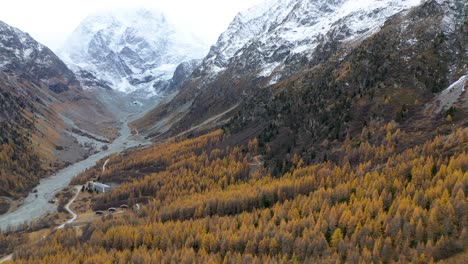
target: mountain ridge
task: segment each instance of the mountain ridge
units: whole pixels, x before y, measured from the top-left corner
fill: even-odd
[[[131,10],[112,10],[91,15],[84,19],[70,36],[59,54],[75,71],[83,70],[89,72],[114,89],[125,93],[144,92],[149,96],[163,95],[165,91],[157,84],[170,80],[177,66],[183,62],[203,58],[208,47],[191,33],[183,32],[170,23],[162,12],[153,10],[141,9],[133,9]]]
[[[88,135],[95,134],[104,135],[111,139],[115,136],[112,127],[116,125],[116,112],[111,112],[108,107],[97,100],[95,94],[85,92],[76,76],[59,57],[54,54],[50,49],[33,39],[29,34],[0,21],[0,173],[0,195],[18,198],[37,185],[39,179],[71,163],[76,162],[96,150],[95,146],[80,144],[73,135],[73,130],[88,131]]]
[[[5,23],[0,20],[0,59],[1,63],[0,68],[3,72],[9,72],[18,75],[33,79],[37,83],[42,82],[46,83],[49,89],[56,93],[60,93],[71,89],[80,90],[81,88],[75,76],[61,60],[49,49],[45,46],[37,42],[26,33]]]
[[[223,33],[203,61],[201,66],[196,69],[188,81],[181,87],[180,92],[172,101],[150,112],[137,126],[151,136],[160,136],[164,134],[176,134],[202,123],[210,117],[221,113],[253,95],[258,88],[268,87],[287,77],[316,66],[338,53],[345,55],[348,49],[352,49],[367,38],[378,32],[388,18],[413,6],[418,6],[421,2],[416,0],[398,1],[391,0],[379,1],[367,1],[351,8],[352,1],[315,1],[311,4],[307,1],[277,0],[249,9],[245,18],[242,12],[234,19],[227,31]],[[173,128],[160,130],[157,120],[175,120]],[[296,35],[290,42],[288,33]],[[172,112],[177,112],[177,119],[173,118]],[[352,27],[353,23],[357,23],[357,27]],[[303,32],[314,32],[308,35]],[[361,19],[369,23],[363,24]],[[301,30],[304,34],[296,33]],[[156,124],[151,128],[150,123]]]

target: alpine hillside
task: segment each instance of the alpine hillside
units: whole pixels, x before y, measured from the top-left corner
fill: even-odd
[[[455,1],[428,1],[423,4],[391,17],[379,31],[351,48],[334,53],[325,61],[315,66],[314,64],[266,89],[260,89],[253,95],[243,100],[233,119],[225,128],[235,134],[258,134],[262,144],[269,144],[271,159],[270,168],[282,170],[278,165],[292,152],[297,151],[306,157],[303,161],[312,163],[327,160],[339,160],[340,154],[335,153],[335,147],[356,136],[368,132],[369,126],[378,125],[393,121],[397,122],[402,130],[418,131],[413,143],[406,142],[405,147],[434,134],[439,134],[447,125],[446,118],[466,125],[467,104],[468,98],[465,89],[468,72],[467,4],[457,0]]]
[[[28,34],[5,23],[0,21],[0,146],[0,196],[7,196],[17,198],[21,196],[38,184],[40,178],[66,165],[77,161],[96,151],[96,146],[80,144],[76,139],[77,133],[90,136],[100,141],[107,141],[116,136],[113,128],[116,123],[116,117],[90,94],[85,93],[74,73],[48,48],[34,40]]]
[[[201,66],[196,69],[188,82],[182,87],[179,95],[170,103],[156,109],[140,122],[141,129],[154,136],[166,132],[170,128],[164,123],[171,123],[171,130],[180,132],[203,123],[210,117],[224,113],[249,96],[259,88],[266,87],[292,75],[316,66],[337,54],[344,56],[357,45],[380,30],[389,17],[420,4],[419,0],[396,1],[392,0],[378,1],[350,1],[344,0],[330,1],[270,0],[260,5],[238,14],[225,32],[221,34],[217,43],[211,47],[209,54],[205,57]]]
[[[180,34],[161,13],[139,9],[125,14],[113,11],[87,18],[72,35],[61,54],[67,66],[49,50],[18,30],[0,23],[0,214],[0,262],[12,260],[16,263],[355,263],[467,263],[468,248],[468,2],[463,0],[267,0],[259,5],[239,13],[208,51],[189,35]],[[37,184],[43,173],[64,165],[74,163],[40,183],[18,208],[8,208],[9,201],[20,196]],[[79,157],[69,155],[81,151],[95,154],[78,163]],[[79,146],[83,137],[96,144]],[[50,199],[59,201],[51,206]]]

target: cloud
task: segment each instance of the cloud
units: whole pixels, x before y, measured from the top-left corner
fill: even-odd
[[[59,48],[67,37],[86,16],[103,10],[145,7],[162,10],[177,26],[185,28],[210,43],[214,43],[219,35],[224,31],[237,13],[242,10],[264,1],[262,0],[174,0],[169,1],[157,0],[46,0],[39,1],[30,0],[17,0],[13,1],[4,1],[0,10],[0,20],[29,33],[39,41],[53,49]]]

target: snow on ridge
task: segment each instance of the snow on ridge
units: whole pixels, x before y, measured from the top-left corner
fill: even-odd
[[[226,31],[221,34],[216,44],[214,45],[205,59],[205,70],[212,73],[217,73],[223,71],[228,63],[229,59],[233,57],[241,48],[251,42],[254,36],[261,35],[268,31],[267,24],[271,24],[280,23],[283,18],[287,15],[288,11],[293,9],[293,2],[297,0],[267,0],[264,3],[257,5],[239,13],[231,23]]]
[[[300,9],[297,9],[293,12],[298,12],[298,17],[303,17],[306,12],[304,10],[316,12],[318,15],[311,20],[312,22],[301,26],[297,21],[290,21],[281,26],[278,31],[278,36],[288,42],[298,42],[306,40],[312,44],[317,37],[325,35],[333,29],[343,26],[349,29],[351,36],[345,40],[348,41],[353,40],[366,32],[375,28],[380,28],[388,17],[401,11],[419,4],[420,0],[408,0],[404,1],[388,0],[365,0],[355,1],[350,0],[346,1],[337,1],[337,5],[331,6],[323,12],[320,7],[307,1],[302,1]],[[300,53],[306,49],[298,49]],[[269,38],[269,36],[264,37]]]
[[[283,63],[287,59],[280,56],[276,58],[272,56],[281,48],[287,47],[291,56],[295,54],[304,55],[311,58],[317,46],[323,41],[327,41],[327,35],[334,31],[345,35],[340,38],[342,43],[365,38],[378,31],[389,17],[399,12],[421,4],[421,0],[313,0],[270,0],[240,13],[220,37],[205,59],[201,69],[213,76],[226,69],[232,60],[244,59],[245,50],[255,48],[260,72],[260,76],[264,76],[273,63]],[[252,52],[248,52],[248,56],[252,56]]]
[[[41,57],[42,61],[37,58],[35,59],[35,55],[43,51],[46,47],[40,43],[34,40],[28,33],[24,32],[17,28],[11,26],[1,21],[0,22],[0,32],[3,32],[0,35],[0,47],[8,51],[8,54],[4,55],[6,57],[0,57],[0,60],[2,60],[1,67],[4,68],[10,64],[14,60],[24,63],[30,62],[31,60],[36,60],[33,62],[47,66],[53,63],[50,57]]]
[[[264,66],[262,71],[257,75],[260,77],[267,77],[271,75],[275,69],[281,65],[281,63],[277,62],[275,63],[268,64]]]
[[[192,33],[181,30],[172,24],[161,11],[138,8],[138,9],[113,10],[97,13],[86,18],[69,37],[66,43],[59,53],[60,57],[72,68],[85,70],[94,74],[97,78],[110,83],[113,88],[126,93],[130,93],[142,89],[150,93],[154,93],[153,82],[170,80],[177,66],[184,61],[203,58],[208,52],[208,45],[203,42]]]

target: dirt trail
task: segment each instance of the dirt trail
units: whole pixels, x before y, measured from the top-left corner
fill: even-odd
[[[128,120],[125,120],[120,131],[120,136],[110,144],[107,150],[104,150],[70,166],[61,170],[47,178],[41,180],[39,185],[35,187],[38,193],[30,193],[21,205],[15,210],[0,216],[0,231],[10,228],[15,229],[22,226],[24,223],[28,223],[34,220],[42,217],[48,213],[52,213],[56,211],[57,205],[49,202],[54,199],[54,194],[68,186],[73,177],[78,175],[85,170],[96,165],[98,161],[115,153],[118,153],[126,149],[139,146],[143,146],[150,143],[143,139],[135,140],[133,139],[128,126]]]
[[[63,224],[58,227],[57,228],[57,229],[61,229],[65,227],[67,224],[71,224],[72,223],[77,219],[78,215],[70,209],[71,204],[73,204],[73,203],[79,195],[80,193],[81,188],[77,186],[75,188],[76,192],[75,196],[66,204],[65,209],[66,210],[72,215],[72,218],[68,220]]]
[[[104,174],[106,167],[106,166],[110,160],[111,159],[107,159],[103,165],[102,167],[102,171]]]
[[[262,168],[263,168],[264,165],[262,160],[262,156],[260,155],[259,155],[252,158],[252,162],[249,163],[249,174],[251,175],[258,170]]]
[[[163,140],[158,142],[167,142],[173,139],[184,135],[196,130],[200,128],[205,128],[209,125],[215,126],[219,124],[221,118],[238,107],[241,104],[239,103],[225,111],[221,113],[211,117],[207,119],[203,122],[184,131],[176,135],[169,138]]]
[[[0,258],[0,263],[4,263],[5,262],[13,260],[12,259],[12,254],[11,254],[9,255],[8,255],[4,257],[1,259]]]
[[[78,186],[75,187],[76,193],[72,199],[66,204],[65,208],[72,216],[72,218],[67,220],[66,222],[54,229],[55,230],[64,228],[67,225],[72,223],[77,219],[78,215],[70,209],[70,207],[77,198],[79,195],[81,190],[82,189]],[[12,260],[13,254],[10,254],[0,259],[0,263],[2,263],[7,262]],[[46,235],[42,237],[43,238],[33,242],[34,243],[36,243],[43,239],[44,239],[54,231],[52,231],[47,235]]]

